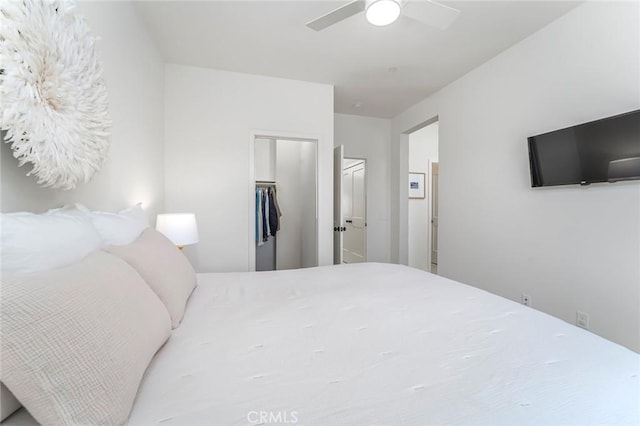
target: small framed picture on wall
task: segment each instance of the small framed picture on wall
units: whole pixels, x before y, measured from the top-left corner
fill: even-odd
[[[409,199],[425,199],[425,173],[418,173],[410,172],[409,175],[409,188],[408,186]]]

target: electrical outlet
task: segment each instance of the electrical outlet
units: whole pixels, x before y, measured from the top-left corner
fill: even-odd
[[[532,303],[531,298],[532,297],[527,294],[523,293],[521,295],[521,303],[526,306],[531,307]]]
[[[580,327],[588,330],[589,328],[589,314],[581,311],[577,311],[576,314],[576,325]]]

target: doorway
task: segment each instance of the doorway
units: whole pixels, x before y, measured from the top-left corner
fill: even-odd
[[[418,174],[424,176],[423,191],[424,197],[411,197],[408,201],[408,265],[423,270],[437,274],[438,266],[438,193],[439,151],[438,147],[439,141],[439,126],[437,120],[431,120],[424,126],[409,134],[409,173]]]
[[[334,264],[351,263],[361,263],[367,261],[367,226],[366,217],[367,211],[366,207],[367,203],[366,195],[367,191],[367,163],[365,158],[344,158],[344,147],[340,145],[334,149]]]
[[[430,243],[431,247],[430,270],[432,273],[437,274],[438,258],[438,201],[439,163],[431,163],[431,215],[430,224],[431,228]]]
[[[346,230],[343,235],[343,252],[342,263],[359,263],[366,262],[366,161],[362,159],[345,158],[344,161],[342,193],[343,215]]]
[[[250,174],[255,182],[251,192],[250,207],[250,228],[251,232],[250,253],[250,270],[262,271],[305,268],[318,265],[317,208],[317,140],[300,138],[292,138],[255,134],[253,140],[253,160]],[[274,213],[279,220],[273,222]]]

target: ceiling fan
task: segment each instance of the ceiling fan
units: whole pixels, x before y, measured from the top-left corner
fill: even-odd
[[[385,26],[395,21],[401,14],[406,17],[443,30],[449,27],[458,16],[460,10],[429,0],[354,0],[306,24],[310,28],[316,31],[322,30],[356,14],[364,11],[367,19],[372,24],[378,26]]]

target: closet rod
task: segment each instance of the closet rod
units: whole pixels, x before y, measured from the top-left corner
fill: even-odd
[[[274,181],[255,181],[256,185],[276,185],[276,182]]]

